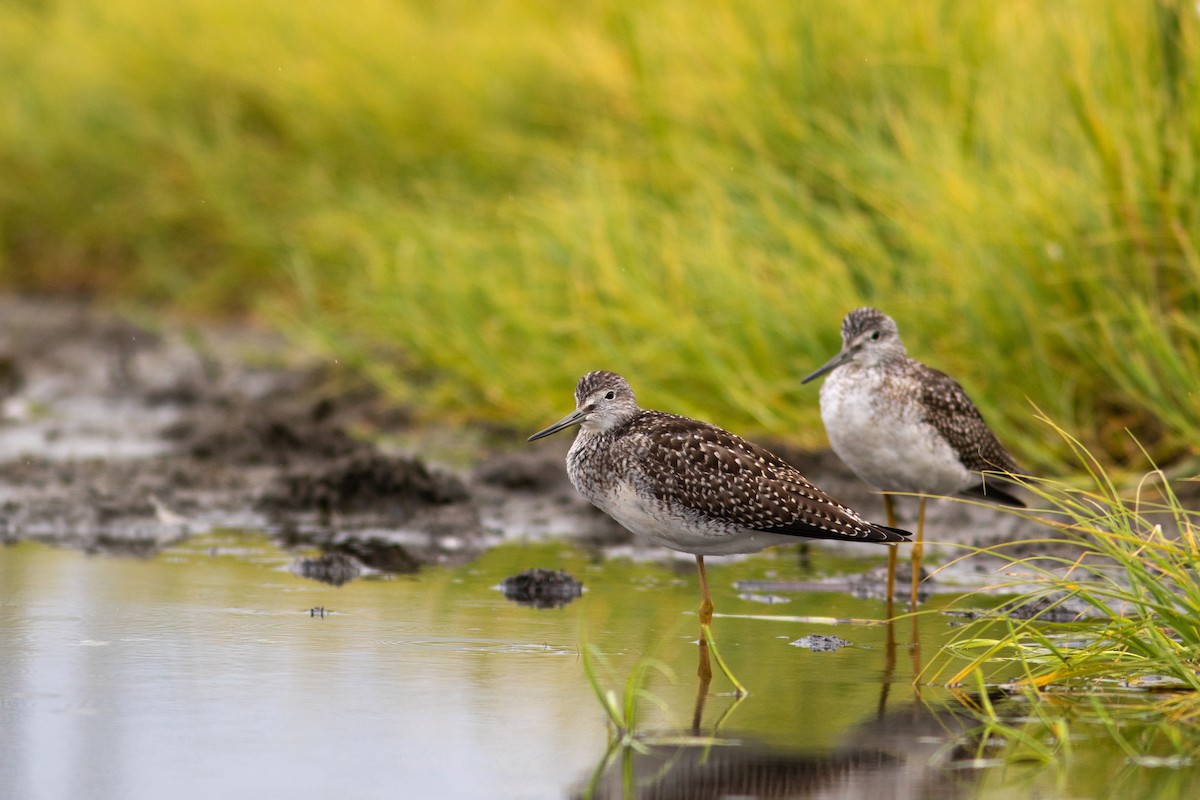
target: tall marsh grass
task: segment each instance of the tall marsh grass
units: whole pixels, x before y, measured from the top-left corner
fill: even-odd
[[[647,403],[701,416],[746,433],[773,432],[807,445],[821,442],[816,397],[797,380],[836,349],[839,318],[858,303],[876,304],[897,318],[911,352],[961,378],[1005,440],[1034,468],[1061,464],[1070,454],[1031,425],[1030,399],[1116,463],[1135,461],[1126,428],[1164,462],[1189,454],[1200,439],[1200,19],[1184,0],[975,4],[927,0],[902,5],[740,2],[438,2],[371,0],[347,6],[304,0],[180,0],[168,4],[139,0],[30,0],[0,8],[0,170],[0,280],[11,287],[69,287],[170,302],[192,310],[265,309],[315,345],[359,365],[398,397],[433,415],[500,419],[528,428],[562,412],[578,375],[602,366],[626,373]]]
[[[1035,762],[1069,772],[1088,772],[1095,745],[1073,752],[1072,741],[1108,740],[1113,760],[1131,770],[1153,767],[1191,781],[1200,751],[1200,580],[1200,512],[1186,507],[1161,469],[1152,469],[1132,494],[1120,487],[1094,454],[1060,428],[1048,426],[1072,452],[1091,484],[1083,487],[1046,479],[1026,481],[1042,512],[1011,511],[1049,522],[1058,535],[1043,541],[1012,542],[988,548],[989,555],[1000,558],[1012,587],[1022,594],[1004,605],[1003,612],[974,621],[934,657],[920,680],[949,685],[981,721],[974,734],[976,760],[997,757],[1003,763]],[[1162,796],[1191,796],[1171,790]],[[1125,796],[1126,788],[1110,795]]]
[[[1078,456],[1093,485],[1084,489],[1048,480],[1029,481],[1028,488],[1050,512],[1061,537],[1050,552],[1032,542],[1015,542],[989,549],[1008,562],[1006,571],[1025,592],[1009,607],[1033,612],[1024,620],[1007,618],[967,629],[939,655],[948,664],[950,658],[969,660],[954,675],[947,675],[947,666],[931,666],[931,673],[955,686],[973,675],[982,680],[1000,674],[1017,676],[1016,685],[1041,690],[1098,693],[1142,688],[1168,692],[1172,717],[1200,718],[1200,514],[1183,506],[1162,471],[1150,471],[1134,498],[1123,494],[1093,455],[1060,429],[1059,433]],[[1057,608],[1069,608],[1078,621],[1049,625],[1045,615]]]

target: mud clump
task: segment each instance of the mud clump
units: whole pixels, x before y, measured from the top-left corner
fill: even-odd
[[[382,454],[369,446],[329,463],[310,462],[278,472],[256,505],[289,544],[318,544],[324,551],[344,554],[368,569],[393,573],[412,573],[425,564],[461,564],[472,560],[487,545],[477,509],[463,481],[455,475],[432,469],[419,459]]]
[[[474,473],[474,479],[483,484],[505,490],[526,492],[563,491],[571,489],[561,458],[548,458],[540,452],[517,452],[498,454],[479,466]]]
[[[326,467],[284,474],[261,500],[260,507],[269,512],[315,511],[327,517],[335,514],[380,513],[400,519],[408,518],[415,508],[430,505],[443,505],[465,502],[470,498],[462,481],[454,475],[433,472],[421,461],[410,458],[388,456],[368,451],[342,457]]]
[[[564,606],[582,595],[583,584],[565,571],[540,568],[532,568],[504,579],[501,586],[506,598],[522,605],[527,605],[537,608],[556,608]]]
[[[180,449],[192,458],[220,464],[252,466],[256,465],[287,466],[303,461],[333,459],[370,449],[369,445],[350,436],[336,417],[337,402],[331,398],[296,397],[282,386],[280,389],[250,402],[234,397],[216,398],[210,401],[207,408],[198,410],[163,431],[163,437],[178,442]]]
[[[1029,602],[1013,601],[999,606],[994,613],[1013,619],[1024,620],[1038,620],[1043,622],[1060,623],[1076,622],[1083,620],[1101,618],[1097,610],[1083,601],[1062,593],[1051,596],[1039,597]],[[1114,617],[1121,616],[1117,612]]]
[[[834,652],[853,644],[849,641],[835,635],[811,634],[791,642],[791,646],[807,649],[813,652]]]
[[[0,400],[15,394],[21,389],[24,382],[23,372],[16,359],[10,353],[0,353]]]
[[[340,552],[350,555],[370,569],[392,573],[412,573],[417,571],[421,563],[406,547],[398,543],[381,538],[365,537],[348,539],[338,545]]]
[[[343,553],[334,552],[323,554],[317,557],[299,559],[292,565],[292,571],[299,576],[311,579],[334,586],[340,586],[360,576],[363,572],[362,565],[355,559]]]

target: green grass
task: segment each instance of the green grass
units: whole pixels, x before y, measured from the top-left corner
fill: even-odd
[[[1024,593],[1006,606],[1039,610],[1039,614],[1072,602],[1077,621],[1050,623],[1037,618],[986,617],[965,628],[930,663],[924,678],[973,692],[980,700],[974,707],[983,724],[978,748],[1003,743],[1000,758],[1061,765],[1072,762],[1070,743],[1074,737],[1106,737],[1122,759],[1135,766],[1192,765],[1200,753],[1200,572],[1200,513],[1184,506],[1161,470],[1150,471],[1133,496],[1121,491],[1094,455],[1064,431],[1050,426],[1075,454],[1092,485],[1082,488],[1051,480],[1028,481],[1028,487],[1045,511],[1028,513],[1029,518],[1047,520],[1061,538],[1039,542],[1011,542],[987,550],[1005,561],[1005,572]],[[988,692],[1008,692],[1016,699],[1000,705],[988,701]],[[1054,541],[1050,551],[1041,545]]]
[[[1058,428],[1057,433],[1072,447],[1094,484],[1087,489],[1049,480],[1028,481],[1029,489],[1050,512],[1029,513],[1031,519],[1048,519],[1063,537],[1051,555],[1034,546],[1034,555],[1019,555],[1038,543],[1012,542],[988,549],[1005,560],[1014,585],[1031,586],[1013,605],[1048,610],[1074,601],[1083,619],[1072,624],[1048,625],[1037,618],[985,623],[986,636],[969,631],[946,649],[946,656],[975,652],[973,659],[947,680],[954,685],[976,670],[1009,670],[1015,662],[1025,677],[1017,683],[1074,690],[1093,690],[1115,686],[1135,686],[1148,678],[1157,687],[1192,693],[1200,714],[1200,606],[1200,513],[1184,507],[1161,471],[1150,472],[1133,498],[1125,496],[1099,463],[1079,442]]]
[[[992,702],[984,691],[973,702],[982,723],[948,747],[945,754],[960,768],[971,767],[979,777],[978,788],[970,795],[977,798],[1040,797],[1069,797],[1120,798],[1128,797],[1187,798],[1195,795],[1196,766],[1200,753],[1200,729],[1185,719],[1172,719],[1144,697],[1111,694],[1043,693],[1028,691]]]
[[[1127,428],[1164,464],[1190,455],[1200,435],[1200,26],[1191,2],[918,2],[892,7],[872,3],[663,2],[569,3],[509,0],[486,4],[369,0],[350,9],[315,1],[30,1],[0,8],[0,171],[0,282],[10,287],[81,289],[199,312],[265,311],[321,351],[349,362],[430,417],[502,420],[529,431],[565,412],[577,376],[599,366],[625,372],[646,403],[710,419],[747,435],[774,434],[811,446],[823,442],[814,389],[797,381],[836,350],[839,318],[854,305],[871,302],[896,317],[912,354],[957,375],[1029,467],[1063,467],[1071,454],[1032,423],[1031,400],[1115,465],[1136,464]]]
[[[625,680],[620,699],[614,690],[605,688],[597,670],[597,663],[611,674],[611,669],[605,661],[603,654],[593,645],[585,645],[581,652],[581,658],[588,683],[605,712],[617,739],[623,744],[637,746],[637,736],[640,720],[640,704],[644,699],[664,708],[662,701],[648,690],[647,686],[651,672],[657,672],[670,680],[674,680],[674,675],[666,665],[656,660],[644,658],[637,663]]]

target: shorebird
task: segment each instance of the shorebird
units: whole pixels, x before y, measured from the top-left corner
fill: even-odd
[[[802,384],[828,374],[820,392],[821,415],[833,450],[862,480],[883,492],[889,525],[896,525],[891,492],[949,496],[967,493],[1009,505],[1024,506],[1024,502],[986,479],[1020,471],[1014,459],[995,436],[958,382],[944,373],[909,358],[892,319],[874,308],[863,307],[848,313],[841,324],[842,349],[833,359],[803,379]],[[926,497],[919,498],[917,533],[913,549],[912,608],[916,606],[921,563]],[[894,548],[889,559],[888,600],[894,591]]]
[[[640,409],[628,381],[611,371],[595,371],[581,377],[575,389],[576,409],[563,419],[529,437],[530,442],[575,426],[581,427],[567,455],[567,472],[574,486],[588,500],[626,528],[653,543],[695,555],[702,597],[699,620],[705,628],[711,623],[713,607],[704,564],[704,556],[755,552],[769,546],[794,542],[800,537],[884,543],[907,541],[908,531],[872,524],[810,483],[798,470],[774,454],[715,425],[659,411]]]

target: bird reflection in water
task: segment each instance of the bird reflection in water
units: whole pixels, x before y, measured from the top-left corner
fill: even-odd
[[[744,734],[684,732],[660,735],[633,743],[614,741],[589,779],[576,789],[573,796],[581,798],[639,800],[702,800],[733,797],[758,798],[874,798],[894,800],[951,800],[972,794],[979,771],[947,769],[954,749],[946,745],[964,737],[978,723],[964,708],[934,707],[917,701],[875,717],[849,730],[845,736],[846,745],[822,752],[766,745]]]
[[[967,741],[980,724],[969,708],[953,700],[935,704],[922,699],[920,684],[913,683],[913,699],[892,709],[888,707],[899,654],[908,652],[914,677],[921,674],[918,615],[888,620],[877,713],[850,728],[843,736],[844,745],[828,750],[805,750],[764,744],[745,731],[731,733],[723,730],[746,697],[716,695],[709,699],[710,651],[702,636],[699,642],[698,684],[690,730],[614,740],[591,776],[576,789],[573,796],[580,798],[642,800],[728,798],[864,798],[896,800],[950,800],[972,794],[980,771],[949,769],[962,750],[953,743]],[[710,707],[723,696],[731,702],[716,714],[716,720],[705,725],[704,716],[717,710]],[[897,641],[896,626],[909,621],[911,641]]]

